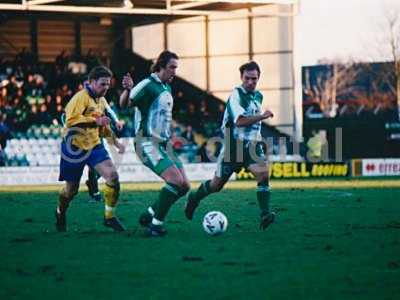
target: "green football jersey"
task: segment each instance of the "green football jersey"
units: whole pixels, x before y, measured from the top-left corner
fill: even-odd
[[[141,81],[131,90],[129,97],[132,103],[137,109],[135,113],[135,130],[140,132],[143,137],[152,137],[166,142],[171,136],[172,108],[173,110],[173,99],[170,86],[168,83],[163,83],[155,73],[152,73],[149,77]]]
[[[261,141],[261,121],[260,121],[249,126],[236,127],[236,122],[240,116],[250,116],[259,115],[261,112],[261,108],[263,97],[259,91],[249,92],[245,90],[242,86],[239,86],[234,89],[228,100],[224,114],[221,130],[225,133],[228,127],[235,139],[239,139],[245,141]]]

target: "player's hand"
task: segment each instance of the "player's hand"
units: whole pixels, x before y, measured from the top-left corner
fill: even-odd
[[[115,123],[115,125],[118,131],[121,131],[123,129],[125,122],[123,121],[119,121]]]
[[[102,116],[97,118],[96,119],[96,124],[99,126],[106,126],[110,124],[110,118],[109,118],[106,116]]]
[[[121,143],[120,144],[119,142],[115,144],[116,148],[118,149],[118,153],[121,154],[125,153],[125,145]]]
[[[272,112],[268,110],[265,110],[262,114],[263,118],[265,119],[272,118],[274,116]]]
[[[133,88],[133,80],[130,74],[128,72],[123,78],[122,82],[122,86],[124,89],[128,89],[129,90]]]

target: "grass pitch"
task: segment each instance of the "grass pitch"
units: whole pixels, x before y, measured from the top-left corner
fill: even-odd
[[[0,299],[97,299],[337,299],[400,299],[400,197],[399,180],[327,181],[273,181],[272,207],[278,214],[277,222],[264,232],[258,230],[258,210],[253,182],[229,184],[228,188],[204,200],[191,223],[183,217],[183,198],[172,208],[167,221],[168,236],[164,238],[147,238],[137,224],[138,215],[157,198],[157,185],[123,185],[118,213],[130,231],[120,234],[112,233],[102,226],[103,204],[88,202],[87,192],[81,192],[73,202],[68,215],[69,233],[55,233],[53,215],[58,188],[46,187],[32,192],[30,188],[20,192],[4,188],[0,195],[1,206],[0,217],[2,232],[0,242]],[[201,218],[209,210],[220,210],[226,214],[229,221],[228,231],[220,237],[207,236],[202,230]]]

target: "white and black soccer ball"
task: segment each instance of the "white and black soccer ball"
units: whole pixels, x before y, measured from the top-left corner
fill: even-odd
[[[222,212],[216,211],[211,211],[206,214],[203,219],[203,227],[206,233],[210,235],[217,235],[221,234],[226,231],[228,225],[228,221],[226,217]]]

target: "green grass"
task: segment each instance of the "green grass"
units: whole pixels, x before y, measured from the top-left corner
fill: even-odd
[[[57,195],[57,191],[45,192],[0,192],[0,220],[2,230],[0,242],[0,299],[197,299],[400,299],[400,188],[385,188],[380,179],[380,188],[357,187],[356,183],[345,188],[305,189],[283,187],[273,191],[272,206],[278,214],[277,222],[264,232],[258,230],[258,212],[254,189],[227,189],[206,199],[198,210],[194,220],[190,222],[183,217],[183,199],[172,208],[167,222],[168,236],[164,238],[146,238],[137,224],[138,215],[158,196],[156,191],[122,191],[118,213],[130,231],[120,234],[110,232],[102,226],[102,205],[89,203],[86,192],[79,193],[68,213],[69,233],[55,233],[53,215]],[[227,215],[229,222],[228,231],[220,237],[207,236],[201,228],[201,218],[208,210],[221,210]]]

